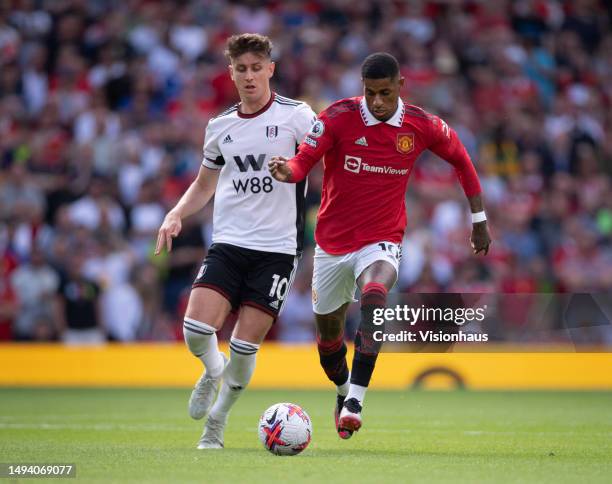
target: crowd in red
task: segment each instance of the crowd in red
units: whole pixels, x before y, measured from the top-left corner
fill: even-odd
[[[337,99],[361,94],[360,63],[371,51],[389,51],[399,59],[406,82],[402,98],[443,117],[457,131],[471,155],[483,185],[493,244],[488,257],[475,259],[469,250],[469,211],[451,167],[425,154],[414,171],[407,198],[408,226],[398,287],[400,291],[506,292],[609,292],[612,287],[612,200],[610,196],[612,164],[612,9],[609,2],[591,0],[391,1],[153,1],[13,0],[0,5],[0,339],[86,341],[180,339],[179,323],[194,273],[210,241],[211,207],[189,221],[170,256],[152,258],[155,235],[167,209],[173,206],[199,169],[204,132],[208,119],[237,100],[223,54],[225,38],[236,32],[260,32],[274,39],[277,68],[273,87],[283,95],[308,101],[316,112]],[[320,172],[315,171],[310,181],[308,236],[310,244],[284,312],[272,335],[283,341],[310,341],[313,337],[309,284],[312,261],[312,231],[319,200]]]

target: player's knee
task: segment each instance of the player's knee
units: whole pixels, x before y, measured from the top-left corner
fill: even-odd
[[[344,353],[346,353],[346,346],[344,340],[344,334],[342,333],[335,338],[321,339],[317,334],[317,346],[319,354],[323,357],[325,355],[336,354],[344,349]]]
[[[318,344],[337,344],[338,341],[343,341],[344,333],[342,325],[338,325],[334,324],[323,327],[318,327],[316,336]]]
[[[383,285],[388,292],[393,286],[397,278],[397,272],[395,267],[387,261],[376,261],[365,269],[359,277],[358,281],[363,293],[368,285],[372,283],[377,283]]]
[[[196,287],[191,291],[186,312],[186,317],[200,321],[205,321],[216,330],[221,328],[231,309],[230,302],[217,292],[207,288]]]
[[[387,288],[384,284],[377,282],[369,282],[362,288],[361,306],[385,306],[388,292]]]
[[[242,341],[258,345],[263,341],[274,323],[275,317],[258,309],[244,304],[241,309],[232,337]]]
[[[211,350],[211,342],[216,346],[216,328],[204,322],[185,316],[183,324],[183,332],[185,343],[193,354],[197,357],[201,357]]]
[[[344,339],[344,324],[346,307],[344,306],[335,311],[325,315],[316,314],[317,342],[333,342]]]
[[[268,325],[264,325],[249,327],[247,325],[238,323],[240,327],[237,326],[233,334],[233,338],[243,341],[258,345],[265,339],[265,337],[272,325],[272,322]]]
[[[317,329],[316,334],[318,348],[320,354],[331,354],[337,352],[344,344],[344,320],[346,307],[342,306],[335,311],[325,315],[316,315],[316,325]]]

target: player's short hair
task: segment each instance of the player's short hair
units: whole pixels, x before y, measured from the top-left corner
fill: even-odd
[[[399,74],[400,70],[398,60],[392,55],[385,52],[379,52],[368,55],[363,62],[361,68],[361,74],[363,79],[373,79],[396,78]]]
[[[266,36],[253,33],[245,33],[231,36],[227,41],[225,53],[226,57],[232,60],[246,53],[251,53],[265,57],[269,59],[271,56],[272,47],[273,47],[271,40]]]

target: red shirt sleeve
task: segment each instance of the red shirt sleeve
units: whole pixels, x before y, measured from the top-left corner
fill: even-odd
[[[466,196],[469,197],[476,195],[482,192],[478,176],[470,157],[455,131],[449,127],[447,123],[437,116],[429,115],[431,120],[430,133],[430,141],[429,150],[452,165],[453,165]]]
[[[310,131],[298,148],[298,153],[287,162],[292,172],[291,183],[297,183],[302,181],[313,167],[333,146],[335,139],[332,129],[331,122],[324,110],[319,116],[313,125]]]

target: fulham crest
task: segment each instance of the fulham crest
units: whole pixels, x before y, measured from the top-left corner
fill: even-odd
[[[278,126],[276,125],[269,125],[267,126],[266,127],[266,136],[269,140],[273,140],[277,138],[278,134]]]

